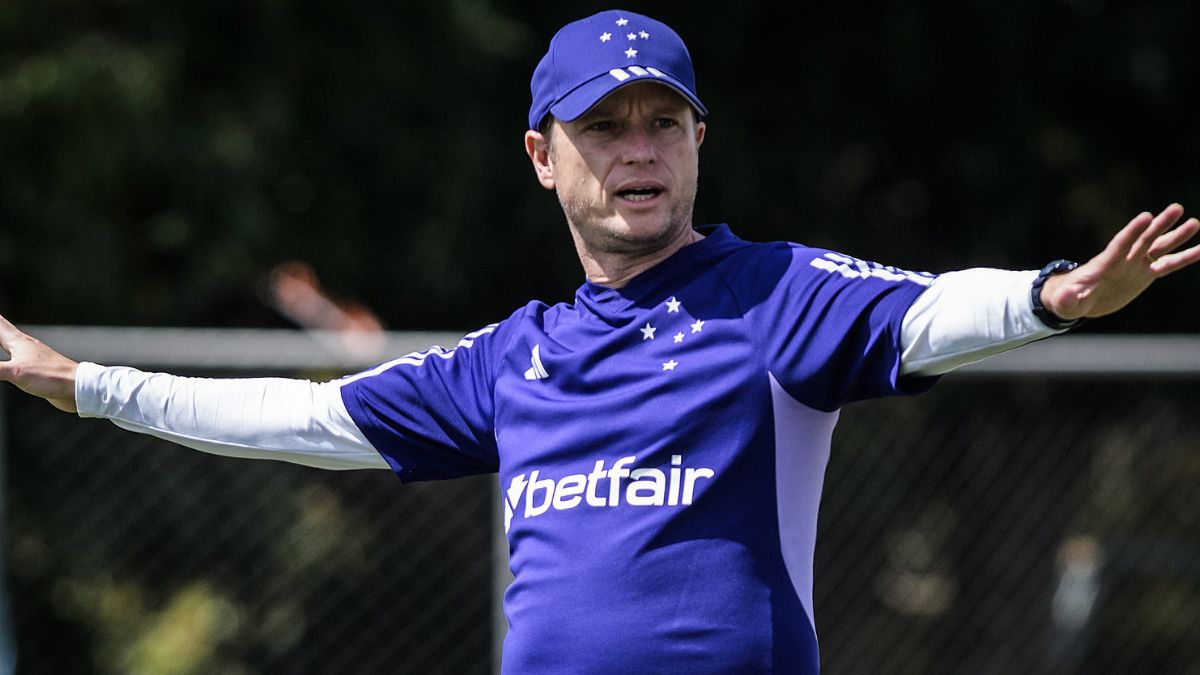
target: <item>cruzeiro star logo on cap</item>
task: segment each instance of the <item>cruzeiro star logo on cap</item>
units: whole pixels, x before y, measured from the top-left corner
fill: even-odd
[[[614,43],[619,45],[623,44],[627,46],[625,50],[625,57],[631,59],[638,55],[637,44],[637,40],[650,40],[650,34],[643,30],[635,30],[629,27],[629,19],[623,18],[615,20],[618,40]],[[604,31],[600,36],[600,42],[612,42],[614,35],[608,31]],[[623,36],[624,40],[620,40]]]
[[[606,31],[600,34],[599,39],[601,43],[612,43],[616,49],[623,47],[626,58],[633,59],[638,55],[637,45],[639,41],[651,39],[651,34],[645,30],[637,29],[629,25],[629,20],[625,18],[618,18],[612,31]],[[635,67],[630,69],[640,76],[648,71],[660,77],[661,73],[652,68],[644,69]]]

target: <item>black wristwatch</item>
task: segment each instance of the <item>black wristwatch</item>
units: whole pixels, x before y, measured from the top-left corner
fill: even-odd
[[[1051,276],[1072,271],[1080,265],[1076,262],[1060,259],[1049,263],[1043,268],[1032,284],[1031,291],[1031,301],[1034,314],[1048,327],[1057,330],[1065,330],[1077,326],[1084,321],[1083,317],[1071,320],[1065,320],[1054,314],[1043,305],[1041,298],[1041,291],[1047,279]]]

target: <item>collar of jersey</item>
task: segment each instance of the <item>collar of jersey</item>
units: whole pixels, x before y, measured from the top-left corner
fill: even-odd
[[[696,273],[708,269],[706,262],[727,247],[741,241],[731,231],[727,224],[695,227],[697,231],[706,236],[701,241],[685,246],[671,256],[635,277],[622,288],[616,289],[587,281],[576,292],[576,304],[578,309],[595,313],[608,313],[636,305],[649,307],[661,302],[690,280]]]

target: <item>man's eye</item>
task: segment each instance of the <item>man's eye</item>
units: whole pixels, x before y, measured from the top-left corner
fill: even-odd
[[[656,123],[657,127],[663,129],[672,128],[679,125],[678,121],[672,118],[657,118]]]
[[[589,127],[589,129],[599,132],[608,132],[615,129],[615,124],[610,121],[601,121],[593,123]]]

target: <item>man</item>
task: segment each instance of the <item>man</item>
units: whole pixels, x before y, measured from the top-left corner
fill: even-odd
[[[285,380],[196,380],[70,361],[0,320],[0,345],[12,355],[0,377],[60,408],[220,454],[284,459],[327,468],[391,468],[404,482],[500,472],[514,580],[506,595],[505,672],[818,672],[819,662],[812,610],[812,561],[823,474],[839,407],[853,400],[926,389],[943,372],[1118,310],[1160,277],[1200,260],[1200,246],[1176,252],[1200,227],[1179,205],[1136,216],[1099,255],[1082,265],[1057,260],[1041,271],[966,270],[937,276],[912,273],[793,243],[745,243],[725,225],[693,228],[692,213],[707,110],[697,95],[689,52],[669,26],[631,12],[606,11],[568,25],[558,32],[534,74],[526,149],[540,185],[557,193],[587,279],[571,304],[529,303],[503,321],[469,334],[453,349],[432,348],[337,381],[320,384]]]

